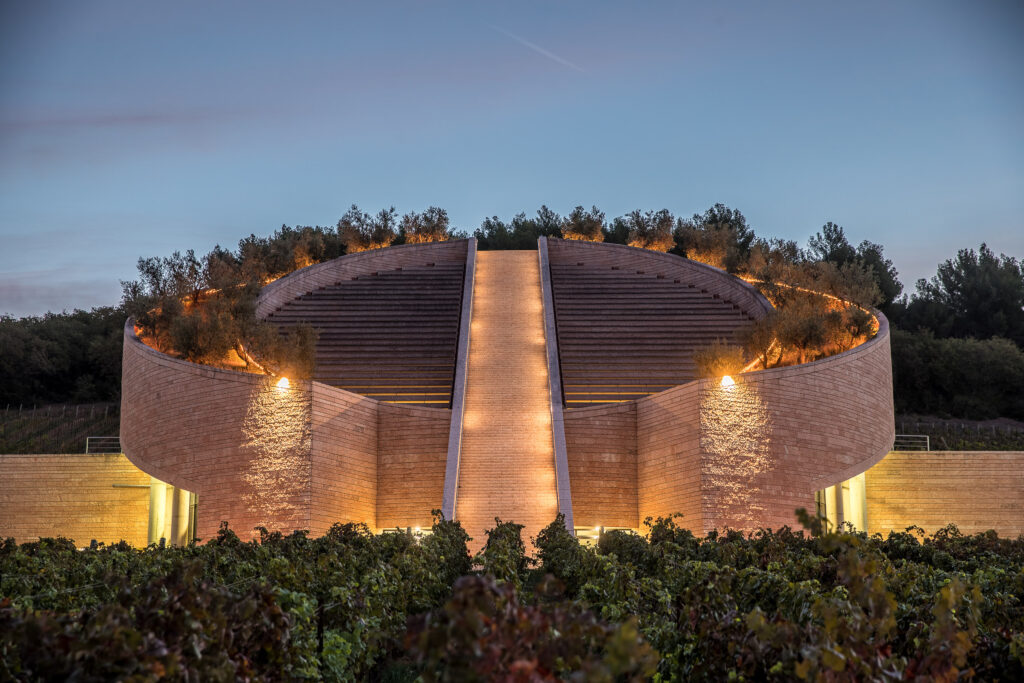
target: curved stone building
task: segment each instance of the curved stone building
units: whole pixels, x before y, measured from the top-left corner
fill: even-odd
[[[541,238],[538,251],[478,252],[474,239],[387,248],[350,255],[297,271],[268,285],[260,296],[257,314],[282,328],[306,322],[319,330],[313,380],[296,381],[210,368],[167,357],[142,343],[128,324],[125,329],[121,439],[124,454],[139,468],[180,493],[172,517],[193,499],[191,529],[201,538],[211,537],[223,519],[241,533],[256,526],[323,533],[335,521],[359,521],[377,530],[429,526],[432,508],[461,521],[478,543],[497,517],[523,523],[531,536],[561,512],[580,534],[599,528],[640,528],[645,517],[683,513],[682,523],[699,533],[716,528],[776,527],[794,522],[794,509],[819,507],[837,520],[864,523],[863,473],[891,450],[894,434],[888,324],[880,314],[876,337],[852,350],[816,362],[738,375],[732,385],[696,378],[693,350],[718,338],[730,338],[772,308],[752,286],[724,272],[678,257],[624,246]]]

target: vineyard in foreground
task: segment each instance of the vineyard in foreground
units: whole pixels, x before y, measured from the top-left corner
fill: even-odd
[[[519,525],[497,522],[482,553],[471,559],[460,524],[437,519],[429,535],[371,534],[359,525],[337,525],[323,538],[262,532],[262,542],[244,543],[228,528],[206,544],[180,548],[95,547],[79,551],[67,540],[0,544],[0,680],[67,680],[160,680],[454,680],[810,680],[1024,680],[1024,539],[1004,540],[991,533],[965,537],[951,527],[927,537],[913,529],[884,538],[855,533],[822,533],[818,522],[801,514],[806,529],[695,537],[668,518],[649,523],[647,536],[607,532],[595,548],[582,546],[557,519],[537,537],[538,558],[526,558]]]

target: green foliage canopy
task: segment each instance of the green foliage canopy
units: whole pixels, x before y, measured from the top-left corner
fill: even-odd
[[[1004,337],[1024,347],[1024,269],[1016,258],[1001,254],[997,256],[983,243],[978,251],[971,249],[960,249],[955,258],[946,260],[938,266],[937,274],[929,280],[922,279],[917,282],[915,294],[897,318],[898,324],[908,330],[929,329],[938,337],[980,338]]]

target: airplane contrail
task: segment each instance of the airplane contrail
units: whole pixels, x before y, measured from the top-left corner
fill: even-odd
[[[492,29],[501,33],[534,51],[558,63],[583,73],[587,73],[584,69],[577,65],[519,36],[497,26],[489,25]]]

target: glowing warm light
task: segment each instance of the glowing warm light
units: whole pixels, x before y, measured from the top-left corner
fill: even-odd
[[[281,377],[276,384],[276,388],[283,390],[290,388],[290,383],[287,377]]]
[[[724,375],[721,381],[721,386],[727,389],[732,388],[735,384],[735,382],[730,375]]]
[[[724,391],[716,391],[709,387],[700,393],[700,446],[704,454],[702,477],[707,484],[707,495],[705,504],[714,508],[722,519],[728,520],[728,526],[738,529],[754,529],[765,509],[764,492],[770,484],[770,473],[777,467],[771,446],[773,429],[771,415],[767,405],[760,397],[756,385],[749,383],[737,383]]]
[[[310,479],[309,460],[312,444],[311,409],[311,395],[298,384],[295,389],[282,388],[280,383],[286,380],[282,377],[279,381],[261,386],[250,397],[242,429],[241,451],[248,461],[240,473],[241,484],[239,496],[246,506],[254,526],[281,528],[300,522],[302,495],[308,490]]]
[[[483,546],[484,530],[493,527],[495,515],[525,523],[524,537],[534,536],[557,515],[558,505],[542,301],[541,275],[536,252],[486,251],[478,253],[472,310],[472,340],[468,352],[468,365],[456,511],[455,516],[475,539],[470,548],[475,552]],[[496,491],[494,484],[496,474],[503,485]]]

